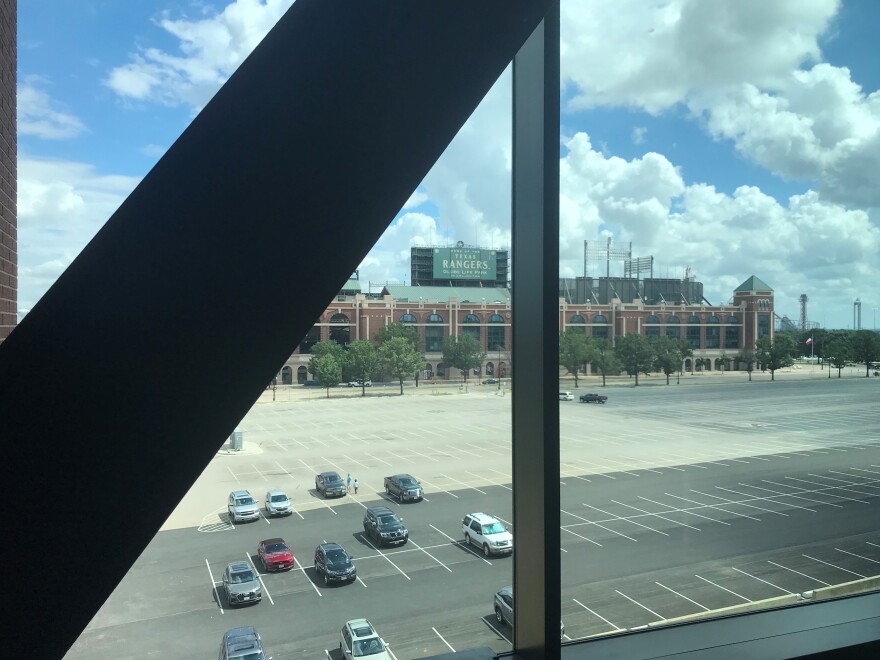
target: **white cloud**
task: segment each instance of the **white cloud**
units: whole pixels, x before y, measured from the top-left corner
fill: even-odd
[[[185,17],[172,18],[167,13],[157,20],[157,24],[168,33],[179,40],[180,54],[171,54],[157,48],[144,48],[132,55],[130,63],[112,68],[105,83],[121,97],[132,100],[156,102],[168,105],[189,105],[195,112],[203,107],[292,4],[294,0],[235,0],[217,14],[191,19]]]
[[[645,137],[647,133],[647,127],[634,127],[631,133],[631,141],[636,145],[640,145],[644,143]]]
[[[86,130],[85,125],[75,116],[59,109],[57,102],[53,101],[47,93],[38,88],[31,82],[23,82],[17,86],[17,129],[20,135],[30,135],[49,140],[69,139],[78,136]]]
[[[404,204],[403,206],[403,210],[407,210],[412,209],[418,207],[429,199],[428,195],[422,191],[416,190]]]

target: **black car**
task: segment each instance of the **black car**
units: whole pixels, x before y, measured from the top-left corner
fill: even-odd
[[[403,524],[403,520],[387,507],[381,506],[372,506],[366,510],[363,521],[364,532],[367,537],[371,537],[379,546],[387,544],[392,545],[405,544],[408,539],[408,531]]]
[[[608,396],[592,393],[588,393],[580,395],[580,402],[585,403],[589,403],[591,402],[599,404],[604,404],[607,400]]]
[[[322,472],[315,477],[315,490],[325,498],[332,496],[346,496],[346,484],[337,472]]]
[[[323,575],[324,582],[327,586],[332,582],[350,582],[356,580],[356,569],[351,558],[341,545],[334,543],[322,543],[315,548],[314,565],[316,573]]]
[[[489,378],[482,381],[482,384],[496,384],[500,381],[494,378]]]
[[[411,501],[419,501],[423,499],[423,490],[420,483],[415,478],[408,474],[399,474],[383,478],[386,494],[390,497],[396,497],[400,502]]]

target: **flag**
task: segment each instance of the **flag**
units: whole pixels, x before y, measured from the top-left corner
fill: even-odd
[[[813,338],[811,337],[806,340],[806,345],[811,345],[813,342]]]

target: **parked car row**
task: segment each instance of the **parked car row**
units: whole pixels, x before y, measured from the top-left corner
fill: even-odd
[[[352,660],[356,657],[368,657],[372,660],[392,660],[384,641],[378,634],[375,628],[368,620],[362,618],[348,621],[341,629],[339,647],[344,660]],[[232,628],[224,633],[217,660],[272,660],[271,656],[266,655],[260,635],[253,626]]]
[[[586,393],[579,396],[580,403],[588,403],[592,402],[602,404],[606,402],[608,398],[607,396],[594,393]],[[559,401],[574,401],[574,394],[570,391],[561,391],[559,394]]]

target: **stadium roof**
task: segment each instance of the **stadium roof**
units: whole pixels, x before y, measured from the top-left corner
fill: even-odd
[[[766,291],[771,292],[774,290],[759,278],[753,275],[734,290],[735,292],[748,291]]]
[[[359,293],[362,292],[361,284],[358,279],[349,279],[343,287],[339,290],[343,293],[354,291]]]
[[[476,303],[484,300],[488,303],[505,303],[512,297],[508,288],[480,287],[420,286],[386,285],[383,290],[383,295],[391,295],[397,302],[413,302],[433,300],[443,304],[450,298],[455,298],[462,302]]]

